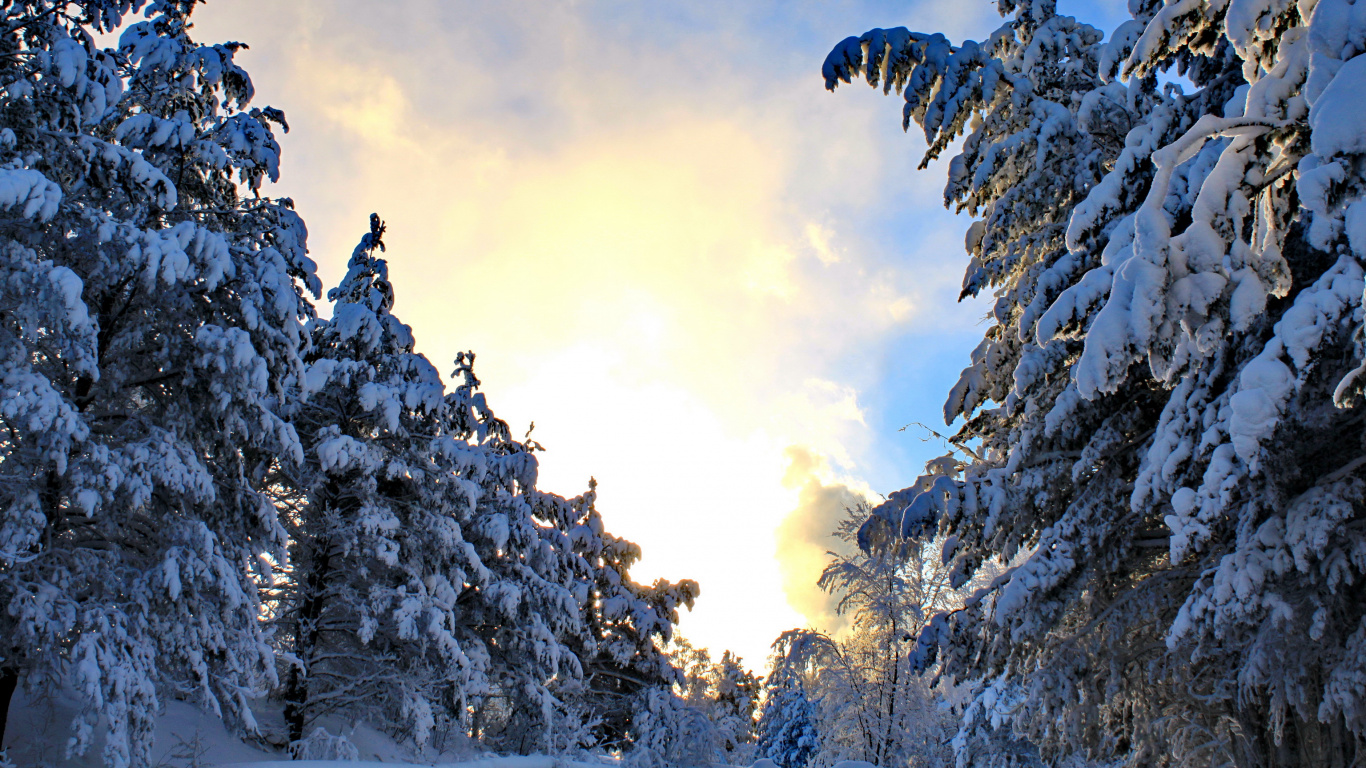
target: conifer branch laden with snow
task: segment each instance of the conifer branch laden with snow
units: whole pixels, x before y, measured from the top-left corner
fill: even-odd
[[[1360,107],[1366,71],[1366,16],[1348,0],[1185,2],[1129,1],[1132,18],[1110,34],[1056,13],[1052,0],[999,1],[1006,23],[982,44],[893,28],[847,39],[832,51],[822,71],[829,89],[858,77],[905,94],[904,122],[924,128],[928,162],[963,141],[950,166],[945,202],[977,219],[968,232],[964,295],[996,294],[993,323],[945,405],[945,422],[966,421],[955,439],[980,453],[961,473],[937,469],[875,510],[903,536],[948,536],[943,558],[966,577],[991,561],[1011,566],[960,610],[939,615],[921,634],[917,657],[979,687],[955,745],[962,765],[1004,764],[1001,738],[1027,737],[1046,758],[1070,755],[1185,764],[1350,764],[1366,750],[1366,602],[1359,597],[1366,557],[1362,430],[1355,405],[1362,389],[1363,269],[1366,258],[1366,121]],[[1195,85],[1191,94],[1167,79],[1175,74]]]

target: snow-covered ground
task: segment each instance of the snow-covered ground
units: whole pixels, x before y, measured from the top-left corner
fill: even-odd
[[[562,760],[556,757],[547,757],[542,754],[529,754],[529,756],[503,757],[483,757],[476,760],[467,760],[462,763],[410,763],[410,765],[430,765],[434,768],[601,768],[603,763],[582,763],[572,760]],[[270,760],[263,763],[224,763],[222,768],[230,768],[236,765],[248,765],[252,768],[324,768],[330,765],[344,765],[348,768],[364,768],[370,765],[384,765],[389,768],[393,767],[394,763],[379,763],[373,761],[303,760]]]
[[[459,763],[417,763],[409,765],[431,765],[435,768],[601,768],[605,765],[601,763],[582,763],[557,757],[547,757],[542,754],[527,754],[527,756],[505,757],[484,757]],[[374,763],[374,761],[361,761],[313,760],[274,760],[263,763],[235,763],[223,764],[223,768],[230,768],[234,765],[248,765],[252,768],[323,768],[332,765],[344,765],[348,768],[364,768],[370,765],[384,765],[389,768],[393,768],[393,763]]]
[[[621,764],[607,757],[595,762],[542,755],[502,756],[483,754],[469,741],[447,746],[446,750],[420,758],[372,727],[335,722],[323,722],[332,732],[345,736],[345,759],[291,760],[283,753],[283,740],[278,736],[284,725],[268,711],[259,712],[264,739],[254,746],[233,735],[216,717],[184,702],[169,702],[158,724],[154,768],[337,768],[360,768],[403,765],[437,768],[610,768]],[[4,745],[9,762],[17,767],[103,768],[103,738],[97,735],[91,750],[83,756],[68,760],[64,753],[74,706],[69,699],[32,701],[19,692],[13,702]],[[876,768],[865,761],[841,761],[832,768]],[[760,758],[749,768],[778,768],[772,760]],[[731,768],[735,766],[712,765],[698,768]]]
[[[186,702],[170,701],[158,723],[153,768],[200,768],[240,766],[255,768],[320,768],[343,765],[352,768],[399,765],[471,768],[603,768],[620,764],[607,758],[594,762],[539,755],[525,756],[498,756],[482,754],[477,745],[467,740],[445,744],[442,751],[431,750],[422,758],[372,727],[325,719],[321,724],[333,734],[344,736],[341,759],[290,760],[284,750],[284,724],[278,713],[266,708],[256,711],[263,738],[251,744],[232,734],[218,718]],[[72,699],[31,700],[19,691],[12,705],[4,744],[9,762],[20,768],[103,768],[103,737],[97,734],[88,754],[67,760],[65,750],[75,707]],[[770,760],[759,760],[752,768],[777,768]],[[873,768],[862,764],[840,765],[835,768]]]
[[[195,768],[230,765],[326,765],[289,760],[285,752],[284,723],[278,712],[265,709],[256,711],[263,738],[250,744],[234,735],[216,717],[186,702],[170,701],[158,721],[153,765],[157,768]],[[20,767],[103,768],[103,736],[96,732],[91,750],[84,756],[66,759],[65,751],[75,707],[70,699],[32,701],[16,692],[4,741],[9,761]],[[494,768],[494,763],[484,764],[475,745],[465,741],[428,754],[426,761],[416,761],[413,752],[369,726],[325,720],[321,723],[332,733],[344,736],[343,753],[352,758],[347,765],[381,764],[442,765],[461,763]],[[523,758],[498,758],[497,768],[552,768],[550,758],[530,758],[533,762],[503,762]],[[558,765],[575,768],[562,760]]]

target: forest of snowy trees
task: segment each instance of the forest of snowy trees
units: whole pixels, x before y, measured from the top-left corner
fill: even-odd
[[[238,733],[297,758],[355,756],[325,722],[367,722],[419,756],[468,740],[486,752],[608,757],[641,766],[771,763],[779,768],[827,768],[851,759],[879,766],[1352,766],[1366,760],[1366,454],[1361,418],[1366,381],[1366,2],[1339,0],[1128,0],[1131,19],[1109,31],[1057,13],[1054,0],[997,0],[1005,23],[982,43],[893,27],[839,42],[822,67],[827,89],[858,79],[904,96],[903,125],[923,128],[930,161],[952,154],[944,204],[971,217],[962,296],[994,296],[989,326],[944,406],[948,450],[910,487],[848,512],[820,581],[850,622],[839,633],[797,628],[778,637],[762,679],[727,650],[717,660],[673,632],[700,590],[691,580],[640,585],[629,576],[642,551],[605,530],[594,486],[570,499],[537,488],[538,444],[493,415],[468,352],[445,381],[395,313],[380,216],[361,226],[343,280],[325,293],[292,201],[261,193],[278,176],[283,112],[253,105],[252,80],[233,60],[242,44],[201,45],[190,38],[194,0],[11,0],[0,12],[0,733],[17,698],[72,701],[61,735],[67,757],[97,749],[110,768],[151,765],[155,724],[169,701],[191,703]]]
[[[329,740],[316,723],[329,714],[365,720],[420,748],[459,732],[495,750],[525,753],[609,745],[625,751],[641,738],[640,724],[663,717],[678,674],[661,649],[698,587],[689,581],[641,586],[629,578],[640,548],[605,531],[592,489],[571,500],[537,489],[537,444],[512,436],[480,393],[472,354],[455,359],[451,388],[416,347],[411,329],[393,315],[380,217],[373,216],[322,319],[315,304],[322,290],[291,200],[260,195],[262,180],[277,179],[282,112],[252,106],[252,80],[233,60],[240,44],[200,45],[188,36],[193,0],[30,0],[5,3],[0,19],[0,507],[0,727],[18,688],[27,698],[76,697],[67,754],[80,755],[98,742],[109,767],[149,764],[155,720],[167,700],[188,701],[247,734],[257,733],[260,702],[279,708],[296,757]],[[117,48],[101,48],[96,37],[117,30]]]

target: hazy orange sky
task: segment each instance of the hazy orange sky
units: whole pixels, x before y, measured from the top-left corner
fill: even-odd
[[[277,194],[291,196],[310,227],[310,246],[326,285],[336,284],[372,210],[383,216],[399,317],[414,327],[419,346],[444,372],[458,350],[473,349],[491,404],[520,433],[534,420],[542,458],[542,488],[575,495],[595,475],[607,524],[645,549],[637,580],[695,578],[703,594],[681,630],[698,645],[736,650],[757,669],[779,631],[808,623],[833,629],[840,621],[814,586],[842,506],[906,486],[943,447],[897,429],[914,420],[936,425],[944,397],[980,334],[985,302],[956,304],[966,222],[941,210],[944,166],[915,171],[924,142],[900,131],[900,100],[863,87],[826,93],[818,71],[826,52],[844,36],[895,24],[979,39],[999,23],[992,3],[788,1],[653,3],[613,1],[213,0],[194,16],[200,42],[239,40],[252,46],[237,58],[253,75],[259,104],[282,108],[291,124]]]

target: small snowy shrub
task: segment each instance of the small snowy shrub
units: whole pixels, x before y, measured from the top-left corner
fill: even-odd
[[[322,727],[317,727],[304,739],[291,743],[290,750],[294,760],[310,760],[352,762],[358,761],[360,756],[358,748],[343,735],[334,735]]]

